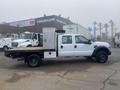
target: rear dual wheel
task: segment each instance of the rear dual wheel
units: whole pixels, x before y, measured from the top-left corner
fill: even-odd
[[[41,62],[41,57],[40,59],[39,55],[33,54],[29,56],[28,55],[27,61],[26,61],[28,66],[32,67],[36,67],[40,66]]]

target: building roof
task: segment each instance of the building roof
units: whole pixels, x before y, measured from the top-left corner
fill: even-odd
[[[64,24],[73,24],[73,22],[67,18],[64,18],[60,16],[52,15],[50,16],[46,16],[38,18],[36,18],[36,20],[39,24],[39,21],[43,21],[44,23],[44,21],[49,22],[49,21],[54,22],[58,22]]]
[[[72,21],[67,18],[62,17],[60,16],[53,15],[49,16],[45,16],[37,18],[31,19],[22,20],[8,23],[5,25],[1,24],[0,27],[0,33],[15,33],[13,32],[17,33],[26,31],[35,32],[41,33],[42,32],[42,28],[47,27],[55,27],[57,29],[63,29],[63,26],[66,25],[70,24],[74,24]]]

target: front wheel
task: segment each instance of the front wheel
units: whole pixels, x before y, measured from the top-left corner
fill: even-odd
[[[27,65],[31,67],[38,67],[40,64],[41,60],[39,56],[35,54],[28,56],[27,61]]]
[[[99,63],[106,63],[108,61],[108,57],[107,53],[103,51],[99,51],[96,56],[96,61]]]

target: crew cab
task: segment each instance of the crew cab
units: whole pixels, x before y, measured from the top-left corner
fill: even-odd
[[[47,59],[54,58],[56,59],[58,57],[66,57],[70,58],[75,56],[79,57],[79,56],[95,58],[97,62],[102,63],[106,63],[108,60],[108,56],[111,55],[110,46],[107,42],[92,42],[92,41],[85,38],[84,36],[77,34],[56,33],[52,32],[48,32],[43,34],[43,47],[36,47],[18,48],[12,49],[5,51],[5,56],[15,58],[22,58],[27,65],[33,67],[39,66],[40,65],[42,60]]]

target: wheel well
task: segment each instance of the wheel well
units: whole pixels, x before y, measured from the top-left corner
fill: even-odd
[[[3,49],[5,47],[9,47],[6,45],[4,47],[3,45]]]
[[[31,47],[33,45],[30,44],[28,45],[27,46],[27,47]]]
[[[96,48],[94,51],[92,56],[96,56],[97,53],[101,51],[103,51],[107,54],[109,54],[109,49],[105,47],[101,47],[103,48]]]
[[[109,51],[108,49],[103,49],[105,48],[98,50],[98,52],[101,51],[103,51],[107,53],[108,55]]]
[[[6,51],[5,50],[5,48],[8,49],[10,48],[6,45],[4,46],[3,46],[2,50]]]

